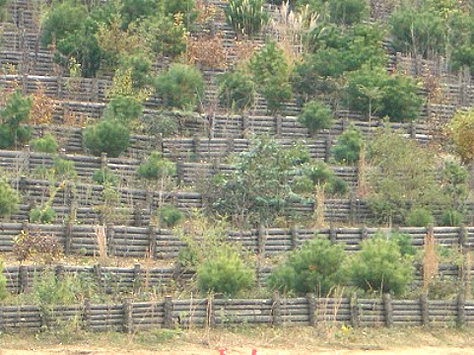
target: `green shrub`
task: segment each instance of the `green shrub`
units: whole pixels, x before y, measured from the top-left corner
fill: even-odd
[[[313,100],[305,104],[303,108],[302,112],[298,117],[298,121],[308,128],[311,134],[316,134],[319,130],[326,129],[330,128],[333,123],[333,115],[330,109],[322,102]]]
[[[129,129],[120,122],[112,120],[105,120],[94,126],[90,126],[85,128],[83,133],[84,145],[93,155],[100,156],[103,152],[107,153],[109,157],[118,157],[122,152],[126,150],[129,144],[130,136]]]
[[[23,97],[18,89],[8,95],[6,100],[5,107],[0,112],[0,149],[4,149],[12,147],[19,143],[26,143],[30,138],[31,134],[31,130],[29,127],[20,125],[27,122],[29,118],[32,102],[31,97]]]
[[[57,152],[58,148],[58,144],[55,137],[52,134],[48,133],[41,138],[36,139],[31,142],[32,147],[34,151],[36,151],[46,153],[53,153]]]
[[[434,223],[434,218],[431,212],[426,209],[422,208],[415,208],[417,209],[410,210],[407,216],[405,223],[407,226],[420,227],[425,227],[429,225]]]
[[[362,145],[362,138],[361,133],[353,126],[351,126],[339,136],[335,145],[331,150],[331,152],[337,162],[341,163],[342,162],[351,164],[358,161]]]
[[[178,134],[180,125],[179,122],[179,118],[171,115],[165,114],[153,114],[146,116],[144,124],[144,129],[146,133],[154,135],[161,135],[163,138]]]
[[[113,186],[117,185],[118,179],[116,175],[107,167],[104,167],[106,168],[96,170],[93,174],[92,179],[95,183],[102,185],[108,184]]]
[[[391,293],[398,296],[403,294],[413,278],[413,267],[409,259],[402,256],[399,245],[396,240],[390,239],[388,240],[379,235],[372,239],[366,240],[361,243],[361,250],[355,254],[351,261],[349,271],[352,282],[361,289],[372,292],[376,291],[386,293]]]
[[[241,72],[237,71],[235,72],[226,72],[218,77],[218,95],[220,103],[227,108],[240,112],[246,109],[254,103],[255,91],[255,85],[250,77]]]
[[[143,106],[139,100],[134,97],[126,95],[115,95],[109,102],[104,112],[104,118],[107,120],[116,120],[126,125],[130,124],[130,121],[135,120],[139,118],[143,111]]]
[[[225,15],[227,23],[232,27],[238,36],[245,36],[252,38],[260,33],[261,29],[265,26],[269,19],[268,13],[264,9],[264,0],[229,0],[229,1],[225,9]]]
[[[341,245],[333,245],[327,240],[317,238],[306,243],[298,250],[289,253],[284,262],[275,268],[268,280],[268,286],[272,289],[284,292],[293,292],[299,295],[304,295],[307,293],[315,293],[319,296],[324,297],[330,294],[333,289],[338,286],[344,284],[346,280],[344,267],[345,251]]]
[[[464,217],[463,214],[458,211],[450,209],[443,212],[441,218],[440,224],[443,226],[460,226],[463,222]]]
[[[0,178],[0,217],[5,217],[17,212],[19,209],[19,205],[20,199],[18,194],[8,183],[5,178]]]
[[[150,84],[150,75],[152,67],[152,62],[149,57],[142,53],[139,53],[134,55],[128,56],[120,59],[120,65],[121,69],[125,71],[129,68],[132,68],[131,72],[132,86],[137,89],[144,88],[148,84]]]
[[[43,208],[39,207],[41,208],[35,208],[29,211],[29,221],[32,223],[40,223],[45,224],[52,223],[56,219],[56,215],[55,211],[51,208],[49,207]]]
[[[65,179],[69,180],[77,178],[77,174],[74,162],[58,158],[56,158],[53,163],[52,167],[54,171],[54,175],[59,178],[61,179]]]
[[[280,112],[284,106],[285,108],[285,103],[289,101],[292,97],[292,93],[291,86],[288,80],[284,78],[279,78],[276,76],[272,76],[261,89],[261,92],[266,101],[269,112],[274,113]]]
[[[329,8],[331,20],[339,24],[351,25],[355,23],[359,23],[363,20],[368,17],[368,3],[364,0],[330,0],[329,3]]]
[[[450,137],[454,145],[454,149],[461,159],[464,164],[470,164],[474,159],[474,148],[472,144],[474,141],[474,109],[471,109],[467,112],[459,111],[453,116],[448,125]]]
[[[160,73],[155,80],[154,86],[157,96],[163,100],[163,104],[167,107],[171,107],[191,110],[195,108],[198,102],[202,99],[204,92],[204,80],[200,71],[194,66],[176,63],[171,65],[168,71]]]
[[[160,208],[157,212],[159,217],[160,225],[166,228],[172,228],[174,227],[183,220],[184,216],[184,214],[174,206],[165,206]]]
[[[161,179],[168,176],[174,176],[176,173],[176,164],[162,157],[161,154],[155,152],[150,155],[145,163],[140,164],[137,171],[138,175],[143,178],[148,179]]]
[[[197,268],[197,285],[200,292],[204,294],[211,292],[218,293],[222,293],[227,296],[236,296],[245,289],[249,289],[255,284],[255,274],[253,269],[245,265],[239,254],[232,249],[224,247],[218,251],[214,257],[210,258]]]

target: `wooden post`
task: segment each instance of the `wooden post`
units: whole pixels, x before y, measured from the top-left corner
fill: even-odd
[[[68,187],[67,191],[69,192],[68,196],[69,208],[69,215],[67,223],[65,225],[65,239],[64,243],[65,243],[64,247],[65,255],[70,255],[72,250],[73,240],[73,229],[74,223],[76,219],[77,207],[77,197],[74,188],[68,183],[67,187]]]
[[[82,325],[84,330],[87,331],[92,331],[91,326],[91,305],[89,297],[83,300],[85,301],[84,302],[82,316]]]
[[[317,310],[316,303],[316,299],[314,295],[315,294],[308,293],[306,296],[308,304],[309,320],[309,325],[314,327],[315,326],[317,325],[317,321],[316,310]]]
[[[200,139],[198,135],[196,135],[193,137],[192,144],[192,152],[194,156],[194,161],[199,161],[200,159],[199,149],[200,143]]]
[[[242,117],[242,124],[241,128],[242,132],[242,138],[245,138],[248,130],[249,128],[249,119],[247,115],[243,114],[242,113],[241,119]]]
[[[138,293],[140,290],[142,283],[142,274],[141,265],[139,264],[135,264],[133,270],[133,289],[134,293]]]
[[[107,249],[108,249],[107,252],[109,257],[115,256],[115,233],[114,226],[112,223],[108,223],[106,229]]]
[[[429,304],[428,299],[426,294],[423,294],[420,298],[421,318],[421,322],[423,326],[428,326],[430,321],[429,318]]]
[[[227,139],[226,150],[226,151],[229,155],[234,153],[235,149],[235,147],[234,138],[231,137]]]
[[[130,299],[126,297],[123,301],[122,307],[123,311],[123,331],[126,333],[131,334],[133,331],[133,305]]]
[[[153,226],[153,225],[150,224],[148,227],[148,232],[147,230],[148,238],[148,242],[149,256],[152,260],[153,259],[156,257],[156,239],[155,230]]]
[[[272,302],[272,311],[273,323],[272,321],[273,326],[281,326],[282,322],[281,307],[281,302],[278,290],[273,293]]]
[[[299,234],[298,230],[296,226],[292,226],[290,231],[291,235],[291,249],[293,250],[297,249],[298,245]]]
[[[332,141],[330,137],[326,137],[325,142],[324,160],[324,162],[328,163],[331,157],[331,149]]]
[[[93,268],[94,272],[94,275],[98,286],[103,289],[105,290],[105,286],[103,281],[102,274],[101,265],[99,264],[95,264]]]
[[[207,309],[206,326],[209,328],[214,328],[216,324],[215,314],[214,303],[214,296],[211,292],[208,296],[207,301]]]
[[[266,237],[266,233],[264,228],[262,227],[264,226],[260,226],[258,230],[257,239],[258,253],[261,258],[264,258],[265,256],[265,251]]]
[[[410,122],[409,131],[410,136],[412,139],[416,139],[417,130],[416,123],[413,121]]]
[[[143,216],[142,211],[137,207],[139,206],[135,205],[133,211],[133,226],[137,227],[141,227],[143,224]]]
[[[55,275],[56,279],[58,282],[64,280],[65,274],[65,269],[63,265],[57,265],[55,268]]]
[[[103,170],[108,167],[108,161],[107,154],[106,152],[102,152],[100,158],[100,164],[101,170]]]
[[[278,114],[276,114],[275,117],[275,134],[276,138],[281,138],[282,134],[282,116]]]
[[[330,226],[330,240],[331,244],[336,244],[337,242],[337,232],[335,227],[333,223],[331,223]]]
[[[18,275],[18,293],[24,293],[27,291],[28,287],[28,271],[27,266],[23,265],[21,265],[19,266]]]
[[[163,327],[167,329],[172,329],[173,327],[173,318],[172,312],[173,314],[173,308],[172,297],[170,296],[166,296],[165,299],[164,304],[164,308]]]
[[[183,164],[179,162],[176,163],[177,182],[177,186],[183,186],[184,184],[184,179]]]
[[[467,247],[468,237],[468,233],[466,228],[464,224],[459,227],[458,236],[458,241],[460,249],[463,254],[467,251],[468,251]]]
[[[358,297],[357,293],[354,292],[351,298],[350,299],[350,317],[351,325],[355,328],[359,327],[360,325],[360,315],[358,301]]]
[[[361,242],[368,239],[368,228],[364,225],[361,229],[360,231],[361,233]]]
[[[457,301],[457,316],[456,323],[458,327],[463,327],[466,323],[465,301],[465,296],[462,291],[461,291],[458,296]]]
[[[382,296],[384,308],[385,322],[386,326],[390,329],[393,325],[393,307],[391,298],[390,294],[386,293]]]
[[[352,226],[353,225],[356,223],[357,209],[356,201],[355,200],[353,194],[350,195],[349,204],[349,222]]]

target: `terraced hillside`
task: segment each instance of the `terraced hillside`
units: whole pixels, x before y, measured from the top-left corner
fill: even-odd
[[[333,82],[328,76],[323,84],[342,86],[334,97],[320,89],[317,99],[330,109],[332,125],[313,130],[301,121],[306,107],[296,92],[276,105],[259,82],[252,83],[256,96],[242,111],[222,99],[222,73],[248,75],[257,55],[275,41],[297,57],[289,60],[295,71],[310,53],[303,43],[287,43],[290,13],[276,5],[264,5],[271,20],[252,40],[238,35],[225,19],[226,2],[197,1],[196,23],[186,29],[187,50],[174,58],[153,53],[148,76],[155,78],[141,89],[132,86],[131,72],[104,65],[88,78],[84,66],[71,58],[65,66],[60,40],[47,46],[42,41],[49,6],[41,1],[11,0],[3,27],[0,84],[5,94],[3,106],[8,108],[14,92],[33,99],[28,121],[18,127],[31,127],[31,140],[23,143],[16,132],[14,143],[0,151],[0,170],[5,181],[19,197],[17,209],[0,218],[0,251],[5,260],[4,270],[8,306],[0,307],[0,327],[9,330],[36,330],[80,318],[81,328],[97,331],[118,329],[130,332],[157,326],[164,327],[244,323],[294,325],[338,322],[361,326],[474,324],[471,249],[474,244],[474,202],[468,179],[473,179],[469,164],[461,165],[444,128],[456,113],[470,110],[474,97],[469,69],[453,71],[449,61],[440,56],[394,52],[388,35],[379,46],[387,60],[383,64],[387,82],[398,76],[413,81],[420,107],[415,120],[378,118],[377,109],[365,111],[346,98],[353,73],[349,71]],[[344,280],[347,289],[326,297],[284,298],[272,289],[269,277],[287,255],[292,255],[315,239],[327,240],[353,258],[371,240],[403,237],[400,245],[410,248],[414,274],[403,294],[383,289],[357,290],[353,280]],[[201,299],[190,299],[199,287],[199,266],[223,253],[241,250],[237,257],[252,273],[252,286],[241,299],[233,300],[204,292]],[[130,107],[140,97],[140,112],[127,126],[131,137],[125,150],[116,155],[92,149],[86,140],[91,128]],[[166,80],[164,74],[180,61],[198,70],[204,81],[204,91],[194,106],[173,107],[167,104],[168,96],[154,89]],[[41,299],[25,306],[41,290],[61,294],[64,279],[74,287],[72,299],[53,299],[47,308]],[[351,135],[358,137],[357,159],[337,159],[336,149]],[[416,151],[409,162],[397,155],[376,157],[384,148],[379,139],[396,143],[385,151],[398,150],[397,143]],[[372,5],[366,27],[379,20],[388,27],[391,10],[382,3]],[[393,185],[403,186],[391,211],[384,204]],[[116,36],[135,38],[133,29],[115,28],[109,19]],[[373,104],[381,93],[377,90],[356,100]],[[50,152],[41,151],[41,139],[57,143]],[[208,57],[195,49],[201,46],[211,52],[214,65],[209,65]],[[111,105],[117,97],[134,100]],[[6,124],[7,110],[1,111],[1,124]],[[343,24],[341,33],[350,32],[351,25]],[[417,164],[417,155],[429,158]],[[288,296],[301,296],[302,292],[292,291]],[[389,159],[389,165],[375,163]],[[377,136],[380,150],[374,149]],[[173,26],[181,26],[177,16]],[[97,32],[94,39],[108,33]]]

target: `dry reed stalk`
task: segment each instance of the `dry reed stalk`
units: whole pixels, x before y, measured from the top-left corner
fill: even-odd
[[[96,236],[96,244],[97,242],[99,260],[102,262],[107,261],[108,257],[107,252],[107,241],[105,229],[104,225],[100,226],[98,225],[94,227],[94,231]]]
[[[315,186],[315,205],[314,212],[315,228],[324,228],[326,225],[324,219],[324,187],[326,186],[322,185],[319,184]]]
[[[431,282],[438,272],[438,257],[436,253],[436,245],[434,236],[432,231],[430,231],[425,235],[424,242],[424,254],[422,262],[423,268],[423,291],[426,292]]]
[[[465,258],[463,268],[464,268],[463,273],[463,280],[464,294],[466,299],[470,299],[471,297],[472,281],[471,276],[471,272],[473,263],[472,254],[470,250],[468,250],[465,254]]]
[[[365,149],[364,145],[363,147],[362,145],[359,156],[358,169],[357,173],[358,175],[358,186],[357,193],[359,197],[364,197],[367,193],[366,169]]]

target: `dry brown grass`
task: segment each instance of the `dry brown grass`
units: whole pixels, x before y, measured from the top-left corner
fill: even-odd
[[[424,242],[424,253],[422,262],[423,266],[423,289],[426,293],[432,280],[437,276],[438,272],[438,263],[439,265],[438,257],[436,253],[436,245],[434,236],[432,231],[430,231],[425,235]]]

